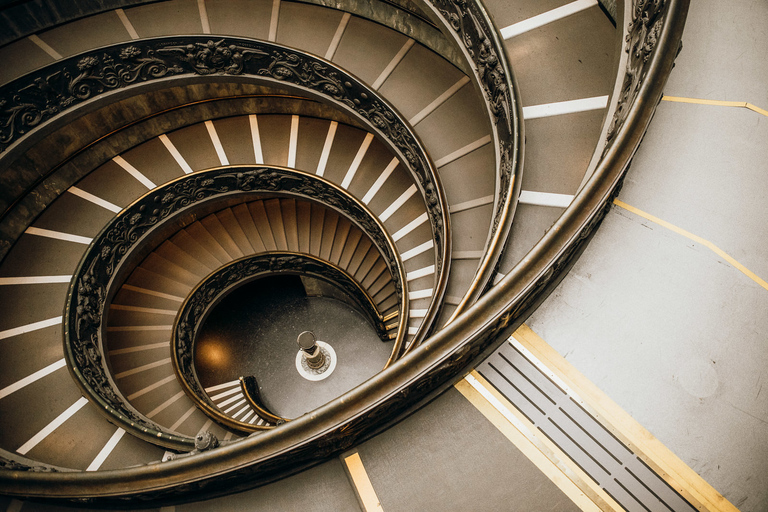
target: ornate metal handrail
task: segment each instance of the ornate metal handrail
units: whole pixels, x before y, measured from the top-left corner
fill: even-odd
[[[240,38],[216,38],[196,36],[173,37],[138,40],[109,46],[68,58],[19,78],[0,88],[0,158],[22,145],[30,134],[64,118],[78,108],[83,108],[99,97],[143,84],[195,77],[241,77],[281,84],[322,99],[355,116],[377,133],[407,167],[425,202],[434,242],[435,276],[434,292],[423,321],[410,346],[414,347],[425,337],[439,310],[445,291],[450,263],[450,222],[446,197],[440,180],[432,162],[415,132],[391,105],[374,90],[332,63],[304,52],[273,43]]]
[[[523,165],[524,132],[520,92],[508,61],[503,40],[481,1],[449,0],[429,0],[424,2],[447,36],[453,39],[471,65],[474,82],[483,95],[491,122],[496,155],[496,197],[494,201],[494,213],[483,254],[472,282],[449,320],[453,320],[479,298],[490,286],[508,237],[521,188]]]
[[[266,252],[238,259],[216,270],[199,283],[183,303],[174,323],[171,342],[172,363],[177,376],[187,394],[202,411],[217,422],[235,430],[249,433],[274,428],[276,421],[286,419],[267,412],[269,417],[261,417],[273,424],[261,425],[238,420],[222,412],[211,399],[199,380],[194,362],[195,342],[200,328],[214,306],[226,295],[234,289],[255,279],[269,275],[282,274],[297,274],[324,280],[337,285],[361,307],[382,338],[386,334],[382,318],[371,297],[355,279],[339,267],[312,255],[288,252]],[[406,302],[407,292],[400,278],[404,277],[404,268],[393,266],[390,271],[400,268],[401,274],[393,277],[400,300],[400,331],[404,334],[397,337],[388,364],[395,360],[403,343],[408,309]],[[375,225],[375,217],[367,220],[369,225]],[[302,186],[302,193],[308,190]]]
[[[104,316],[111,296],[115,291],[123,263],[160,229],[175,219],[213,201],[219,201],[237,194],[259,195],[270,194],[292,195],[316,201],[343,214],[361,228],[373,242],[388,264],[398,298],[400,316],[398,333],[388,365],[398,357],[407,331],[408,306],[405,270],[394,242],[382,224],[363,204],[341,188],[320,177],[300,171],[272,166],[228,166],[183,176],[151,191],[118,214],[92,242],[81,261],[70,286],[64,321],[64,350],[70,371],[85,395],[95,402],[111,421],[141,438],[173,449],[192,449],[195,439],[170,432],[141,414],[124,398],[113,381],[104,356],[105,325]]]
[[[613,137],[596,171],[555,225],[507,276],[464,313],[410,354],[367,382],[312,413],[266,433],[186,459],[155,466],[79,474],[74,477],[46,474],[0,473],[3,492],[7,494],[77,500],[87,496],[95,505],[120,504],[127,499],[140,499],[159,504],[180,501],[192,491],[195,499],[220,493],[221,485],[230,485],[233,490],[244,489],[274,480],[278,472],[296,472],[342,451],[371,436],[447,386],[498,344],[521,323],[532,307],[546,296],[585,245],[607,211],[660,100],[665,83],[674,63],[690,0],[636,0],[630,40],[638,42],[626,70],[621,70],[620,81],[630,74],[642,78],[625,102]]]
[[[257,381],[255,376],[247,376],[239,378],[241,390],[245,398],[249,404],[256,412],[258,416],[276,425],[278,425],[290,420],[274,414],[263,404],[260,394]]]

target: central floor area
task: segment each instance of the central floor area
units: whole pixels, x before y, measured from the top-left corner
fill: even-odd
[[[315,409],[360,384],[381,370],[389,357],[393,342],[382,342],[368,320],[352,306],[341,300],[325,296],[308,296],[299,276],[274,276],[251,282],[232,291],[217,305],[203,324],[196,341],[195,364],[199,379],[205,388],[251,375],[256,377],[263,402],[273,413],[288,418],[295,418]],[[323,380],[310,381],[301,376],[296,367],[297,337],[302,331],[312,331],[318,340],[329,344],[337,355],[337,364],[331,375]]]

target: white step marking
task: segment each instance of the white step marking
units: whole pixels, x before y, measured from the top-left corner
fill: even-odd
[[[175,395],[167,400],[165,402],[154,409],[147,414],[147,418],[151,419],[158,414],[177,401],[185,395],[185,391],[180,391]]]
[[[239,416],[246,411],[250,409],[250,405],[248,404],[245,405],[245,406],[232,416],[233,419],[237,419],[238,415]]]
[[[135,292],[167,299],[178,302],[183,302],[184,298],[156,291],[138,287],[131,285],[126,284],[121,288],[131,291]]]
[[[450,212],[451,214],[460,212],[466,210],[494,203],[494,196],[492,195],[483,197],[463,202],[449,207]]]
[[[138,34],[125,13],[123,9],[116,9],[115,11],[118,17],[122,23],[132,40],[140,39]]]
[[[130,401],[141,396],[158,388],[176,379],[176,375],[175,374],[166,377],[150,385],[131,394],[126,397],[128,401]]]
[[[448,164],[491,142],[491,135],[487,135],[443,157],[435,162],[435,167],[439,168]]]
[[[493,284],[495,285],[502,280],[505,276],[505,274],[501,273],[497,273],[495,277],[494,276]]]
[[[85,245],[90,245],[92,238],[55,231],[33,227],[30,227],[25,230],[25,233],[50,238],[84,244]]]
[[[462,298],[459,296],[445,296],[444,299],[444,303],[452,305],[457,305],[461,302]]]
[[[298,139],[299,117],[298,115],[291,115],[291,123],[289,141],[289,147],[288,154],[287,167],[291,168],[295,167],[296,162]]]
[[[527,120],[568,114],[603,109],[607,107],[609,96],[603,96],[587,98],[530,106],[523,108],[523,118]]]
[[[220,162],[223,167],[229,165],[229,162],[214,125],[212,121],[209,120],[204,123],[215,149]]]
[[[409,292],[409,300],[413,300],[432,297],[434,291],[433,287],[428,289],[421,290]]]
[[[52,373],[57,370],[66,366],[66,360],[63,358],[55,362],[4,388],[0,390],[0,399],[1,399]]]
[[[231,395],[240,391],[240,387],[236,387],[210,397],[211,400],[215,402],[223,398]]]
[[[190,174],[194,171],[166,134],[158,135],[158,138],[163,144],[169,152],[180,167],[181,167],[185,174]]]
[[[198,0],[197,2],[202,28],[202,32],[205,34],[211,34],[210,24],[206,7],[205,0]]]
[[[418,327],[409,327],[407,332],[408,332],[409,335],[415,335],[418,331]],[[410,346],[410,343],[409,344]]]
[[[417,190],[416,184],[413,184],[405,191],[379,216],[381,222],[385,222],[387,220],[403,206],[407,200],[415,194]]]
[[[501,36],[506,40],[534,29],[574,14],[594,6],[598,6],[598,0],[577,0],[570,3],[535,16],[501,29]]]
[[[378,90],[401,61],[416,42],[412,39],[408,39],[406,42],[381,73],[371,86],[373,90]]]
[[[276,40],[278,25],[280,5],[280,0],[273,0],[272,12],[271,13],[269,32],[268,37],[268,41],[275,42]]]
[[[208,393],[216,391],[240,384],[240,380],[236,380],[228,382],[206,388],[204,390]]]
[[[373,133],[367,133],[361,145],[340,186],[347,190],[358,169],[374,137]]]
[[[110,306],[110,310],[118,310],[135,312],[166,315],[173,316],[177,314],[178,310],[171,310],[150,308],[134,306],[117,304],[113,304]]]
[[[329,126],[320,159],[318,163],[316,174],[319,176],[323,176],[324,174],[338,125],[338,122],[332,121]]]
[[[582,397],[571,388],[559,377],[554,373],[541,361],[536,357],[525,347],[518,341],[514,337],[510,336],[507,341],[510,345],[516,349],[527,359],[534,365],[556,385],[565,393],[569,395],[575,401],[581,405],[585,405]]]
[[[89,402],[85,397],[81,397],[72,405],[52,421],[29,440],[16,450],[20,455],[25,455],[38,444],[81,409],[84,406]]]
[[[229,433],[228,431],[224,438],[224,441],[228,441],[232,439],[234,435],[233,432],[230,431]]]
[[[406,273],[406,280],[410,282],[410,281],[429,275],[434,274],[435,270],[435,265],[431,265],[426,267]]]
[[[548,193],[529,191],[521,191],[519,198],[519,203],[524,204],[543,206],[566,208],[570,205],[574,198],[574,195]]]
[[[375,196],[398,165],[400,161],[396,158],[393,158],[362,199],[363,204],[368,205]]]
[[[56,276],[36,276],[14,277],[10,277],[0,278],[0,285],[13,285],[36,284],[70,283],[72,275],[58,275]]]
[[[331,42],[328,49],[325,54],[324,58],[331,61],[334,56],[348,23],[351,17],[351,13],[345,13],[342,18]]]
[[[484,252],[480,250],[478,251],[454,251],[452,254],[452,259],[462,260],[463,259],[479,259],[483,257]]]
[[[239,393],[227,399],[216,405],[220,408],[224,407],[238,400],[243,399],[243,404],[245,400],[244,397],[243,393]],[[230,411],[226,411],[224,412],[228,412]]]
[[[122,208],[112,203],[87,192],[83,190],[73,186],[67,191],[73,194],[92,203],[104,208],[115,213],[119,213],[122,209]]]
[[[263,424],[263,420],[257,415],[256,415],[247,423],[251,424],[255,424],[253,423],[256,422],[256,425],[261,425]]]
[[[433,248],[435,243],[431,239],[426,242],[419,245],[401,254],[401,260],[404,262],[416,256]]]
[[[64,57],[36,35],[31,35],[27,38],[55,60],[59,60]]]
[[[94,471],[98,470],[120,441],[125,433],[125,429],[118,428],[91,463],[86,469],[86,471]]]
[[[244,422],[248,420],[255,412],[254,410],[250,410],[242,419],[241,421]]]
[[[246,402],[242,394],[240,394],[225,401],[220,404],[216,404],[221,408],[233,402],[237,402],[223,412],[226,414],[228,414],[233,410],[242,405]]]
[[[0,340],[26,333],[52,326],[61,324],[63,316],[53,318],[36,322],[22,326],[2,331],[0,331]]]
[[[129,163],[121,156],[115,156],[112,160],[137,180],[144,185],[147,189],[151,190],[157,187],[156,185],[139,171]]]
[[[409,317],[412,318],[422,318],[426,317],[427,309],[412,309],[410,310],[409,311]]]
[[[170,342],[168,341],[156,343],[134,346],[121,349],[109,350],[108,353],[111,356],[121,355],[155,349],[169,348]]]
[[[165,359],[161,360],[150,363],[124,371],[115,375],[115,379],[120,379],[155,368],[172,363],[170,358]]]
[[[512,424],[521,431],[525,431],[521,422],[513,415],[509,409],[505,406],[484,386],[472,375],[466,375],[465,380],[475,389],[499,412]]]
[[[412,126],[416,125],[449,99],[465,85],[470,82],[469,76],[464,76],[432,102],[422,109],[422,110],[409,120],[409,122]]]
[[[255,162],[260,165],[264,163],[264,161],[260,139],[257,117],[254,113],[249,116],[249,122],[251,130],[252,140],[254,151]]]
[[[107,332],[133,332],[156,331],[168,331],[172,330],[172,325],[145,325],[143,326],[113,326],[107,327]]]
[[[425,212],[395,233],[392,238],[395,243],[411,232],[423,223],[427,222],[428,218],[427,213]]]
[[[182,424],[197,410],[197,406],[191,406],[170,428],[171,431],[175,431]]]

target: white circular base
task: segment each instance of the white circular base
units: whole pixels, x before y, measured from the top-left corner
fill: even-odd
[[[326,358],[330,361],[330,365],[320,373],[312,369],[307,366],[303,354],[303,350],[298,351],[295,362],[297,370],[302,377],[311,381],[319,381],[329,377],[334,370],[335,369],[337,360],[335,350],[328,344],[319,340],[315,342],[325,354]]]

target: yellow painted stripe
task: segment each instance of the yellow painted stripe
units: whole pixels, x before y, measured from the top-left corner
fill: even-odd
[[[570,499],[582,510],[590,512],[609,511],[624,511],[621,507],[545,436],[500,393],[477,372],[473,370],[470,375],[456,384],[455,388],[482,414]]]
[[[730,107],[745,108],[766,116],[768,116],[768,110],[763,109],[747,102],[712,100],[692,98],[669,96],[663,96],[661,100],[665,101],[683,103]]]
[[[685,230],[625,203],[615,198],[614,204],[622,208],[646,219],[681,235],[708,248],[752,280],[768,291],[768,283],[711,242],[704,239]]]
[[[649,432],[577,370],[524,323],[513,335],[514,338],[580,397],[582,406],[676,490],[699,510],[714,512],[739,512],[734,506]]]
[[[379,511],[383,511],[383,509],[361,460],[359,453],[355,452],[347,456],[343,459],[353,483],[358,497],[365,512]]]

